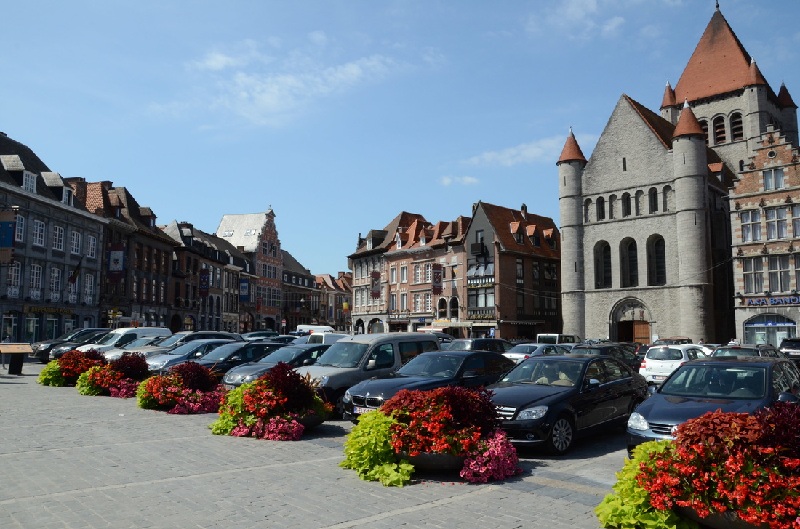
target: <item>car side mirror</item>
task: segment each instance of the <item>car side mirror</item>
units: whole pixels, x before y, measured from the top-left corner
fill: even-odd
[[[376,364],[376,360],[374,359],[370,359],[367,364],[366,369],[369,370],[375,369]]]
[[[781,402],[797,403],[800,402],[800,398],[792,393],[788,392],[781,392],[778,396],[778,401]]]
[[[314,363],[314,359],[310,358],[308,358],[302,361],[302,365],[307,366],[307,365],[311,365]]]
[[[478,373],[476,370],[466,370],[463,375],[463,378],[474,378],[480,375]]]

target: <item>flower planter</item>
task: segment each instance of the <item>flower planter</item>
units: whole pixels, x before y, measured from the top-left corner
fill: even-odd
[[[708,516],[704,518],[698,515],[696,511],[689,507],[682,507],[674,506],[673,511],[684,518],[692,520],[703,526],[713,529],[768,529],[769,524],[752,524],[739,519],[735,511],[727,511],[723,513],[712,513]]]
[[[297,422],[301,424],[306,432],[320,425],[324,422],[324,417],[319,414],[314,413],[297,418]]]
[[[459,456],[443,453],[421,453],[412,457],[404,453],[400,456],[408,460],[417,470],[444,471],[459,471],[463,468],[465,459],[463,456]]]

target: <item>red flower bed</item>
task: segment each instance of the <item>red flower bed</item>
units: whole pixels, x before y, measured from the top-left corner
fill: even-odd
[[[95,366],[102,366],[107,363],[105,357],[100,353],[96,351],[90,351],[84,352],[72,350],[67,352],[58,359],[59,369],[67,384],[75,384],[80,375]]]

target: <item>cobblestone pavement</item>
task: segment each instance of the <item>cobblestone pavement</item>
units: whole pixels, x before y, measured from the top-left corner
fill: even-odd
[[[360,480],[354,472],[337,467],[343,458],[342,445],[352,425],[344,421],[327,422],[297,442],[273,442],[211,435],[209,427],[214,415],[171,415],[137,408],[135,399],[80,396],[75,388],[42,387],[35,382],[42,365],[27,362],[20,377],[0,372],[0,529],[98,528],[388,528],[599,528],[593,509],[610,490],[625,459],[624,436],[620,429],[581,441],[568,456],[557,458],[529,448],[520,453],[524,473],[518,478],[496,484],[474,485],[461,482],[453,475],[417,474],[411,484],[398,489]]]

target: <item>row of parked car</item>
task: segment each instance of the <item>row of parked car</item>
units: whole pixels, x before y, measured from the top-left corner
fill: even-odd
[[[256,379],[279,362],[285,362],[316,381],[318,389],[345,419],[356,420],[361,414],[377,408],[402,389],[431,389],[444,386],[489,387],[498,410],[498,424],[516,445],[542,445],[557,455],[568,451],[578,437],[610,424],[627,426],[628,449],[646,440],[670,438],[679,423],[712,410],[752,412],[778,400],[797,402],[800,391],[800,369],[786,357],[773,355],[768,348],[734,344],[717,348],[710,357],[698,344],[662,344],[651,347],[640,357],[631,344],[599,343],[563,344],[514,344],[497,339],[453,340],[446,344],[430,333],[391,333],[348,336],[334,333],[316,333],[304,336],[250,336],[210,331],[185,332],[155,338],[117,329],[104,334],[127,335],[122,348],[106,347],[115,341],[105,337],[77,348],[101,350],[109,357],[130,350],[144,354],[153,373],[162,373],[180,362],[194,361],[212,369],[229,389]]]

